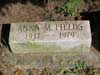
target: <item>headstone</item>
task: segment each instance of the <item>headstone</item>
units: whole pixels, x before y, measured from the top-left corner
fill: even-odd
[[[24,23],[12,23],[10,29],[10,33],[9,42],[11,49],[13,53],[18,53],[16,54],[21,53],[19,54],[28,53],[45,53],[43,54],[50,53],[58,53],[75,52],[88,52],[90,51],[91,41],[91,34],[89,21],[53,21],[55,22],[51,21],[47,21],[49,22],[40,22]]]
[[[35,22],[27,23],[29,22],[21,23],[13,23],[8,26],[8,24],[4,26],[4,32],[5,30],[7,35],[2,37],[3,38],[10,44],[7,46],[11,48],[9,48],[11,51],[13,55],[14,53],[15,63],[16,67],[21,68],[29,69],[31,68],[42,69],[46,67],[52,68],[52,70],[54,69],[58,70],[62,68],[63,67],[73,67],[75,62],[82,59],[83,60],[85,59],[87,62],[87,64],[89,60],[88,60],[86,55],[90,55],[87,53],[90,53],[91,41],[91,36],[90,25],[89,21],[48,21],[44,22]],[[10,30],[11,31],[5,29],[7,25],[9,28],[10,26]],[[9,41],[7,38],[5,37],[9,37]],[[9,33],[7,32],[9,31]]]

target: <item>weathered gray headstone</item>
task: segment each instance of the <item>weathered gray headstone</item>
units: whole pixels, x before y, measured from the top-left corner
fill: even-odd
[[[44,52],[49,53],[53,53],[58,52],[58,53],[62,52],[60,53],[67,52],[88,52],[90,51],[91,41],[91,34],[89,21],[56,21],[52,22],[54,21],[51,21],[47,22],[40,22],[24,23],[12,23],[11,25],[9,41],[11,49],[13,52],[14,53],[46,53]]]

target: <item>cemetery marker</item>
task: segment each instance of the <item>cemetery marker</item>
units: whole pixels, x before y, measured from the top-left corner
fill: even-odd
[[[88,52],[90,51],[91,41],[91,36],[90,25],[89,21],[50,21],[46,22],[39,22],[23,23],[12,23],[10,29],[9,42],[11,49],[13,53],[43,53],[62,52],[60,53],[67,52]]]

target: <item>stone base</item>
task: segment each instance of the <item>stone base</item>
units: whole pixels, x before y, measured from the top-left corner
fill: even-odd
[[[39,69],[47,67],[56,68],[73,68],[74,67],[76,62],[79,61],[84,61],[86,65],[93,65],[97,67],[100,67],[98,66],[99,64],[99,60],[97,56],[96,56],[91,52],[89,53],[62,53],[58,54],[60,53],[49,54],[43,55],[45,54],[13,54],[15,55],[16,63],[15,62],[16,66],[16,67],[23,68],[21,67],[26,68],[38,68]]]

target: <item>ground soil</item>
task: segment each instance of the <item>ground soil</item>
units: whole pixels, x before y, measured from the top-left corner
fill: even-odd
[[[100,0],[82,0],[82,2],[78,9],[77,10],[77,15],[75,16],[70,16],[66,15],[63,13],[57,13],[55,12],[57,7],[59,7],[63,5],[64,1],[65,0],[60,0],[56,1],[58,0],[53,1],[51,0],[51,2],[47,3],[44,5],[36,5],[35,3],[35,5],[30,2],[27,2],[24,4],[20,2],[12,3],[7,3],[4,5],[0,7],[0,24],[9,23],[23,22],[27,22],[42,21],[56,21],[71,20],[83,20],[81,19],[85,16],[81,16],[80,13],[85,12],[93,12],[100,11]],[[99,39],[97,35],[96,36],[97,32],[95,30],[93,33],[92,31],[93,43],[91,48],[91,52],[92,50],[95,54],[96,53],[97,56],[100,57],[99,46],[97,48],[97,45],[99,45],[99,41],[98,43]],[[0,71],[4,70],[2,68],[2,67],[4,68],[8,68],[6,67],[5,66],[1,64],[0,67],[1,67]],[[1,75],[3,75],[1,71],[0,74]],[[95,45],[96,43],[96,47]],[[13,66],[12,64],[11,66]],[[3,57],[3,54],[2,55]]]

